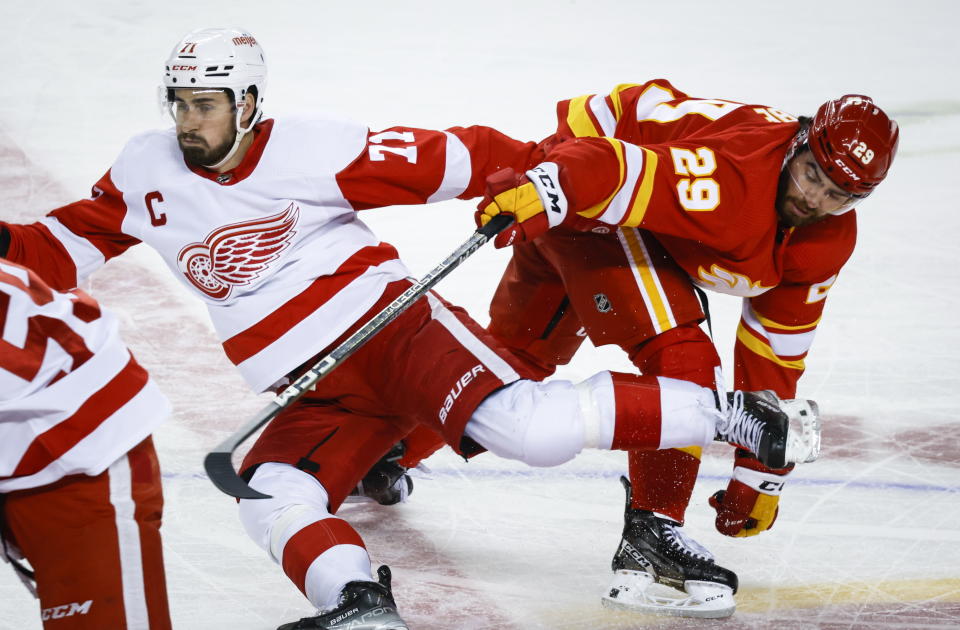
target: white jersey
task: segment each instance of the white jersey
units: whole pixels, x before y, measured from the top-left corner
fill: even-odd
[[[377,134],[355,123],[329,118],[295,118],[262,122],[242,163],[230,173],[220,174],[186,166],[173,129],[142,134],[131,140],[108,172],[94,188],[92,199],[64,206],[32,226],[9,226],[12,237],[9,257],[34,267],[55,285],[75,285],[109,258],[142,241],[158,251],[173,274],[204,301],[226,352],[255,391],[261,392],[329,346],[375,303],[388,283],[410,276],[393,247],[380,241],[357,216],[356,210],[402,203],[420,203],[480,195],[485,176],[504,166],[523,168],[534,145],[516,142],[491,129],[478,127],[441,132],[397,127]],[[64,250],[63,260],[30,260],[30,251],[47,251],[51,248],[30,245],[37,238]]]
[[[43,486],[71,474],[97,475],[149,435],[170,413],[170,404],[119,338],[116,319],[81,291],[57,294],[27,269],[0,259],[0,452],[0,493]]]

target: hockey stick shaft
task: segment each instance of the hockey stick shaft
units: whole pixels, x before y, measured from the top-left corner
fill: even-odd
[[[254,499],[270,497],[251,488],[237,473],[232,464],[232,454],[241,443],[291,405],[404,311],[432,288],[494,236],[512,223],[513,217],[506,215],[499,215],[480,228],[465,242],[424,277],[412,285],[375,316],[316,363],[306,372],[279,394],[252,419],[205,456],[204,467],[212,483],[223,492],[236,498]]]

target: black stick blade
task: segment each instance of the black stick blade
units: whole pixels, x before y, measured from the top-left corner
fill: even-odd
[[[211,482],[221,491],[230,496],[240,499],[268,499],[273,497],[254,490],[238,475],[233,467],[230,452],[213,451],[207,454],[204,460],[204,467]]]

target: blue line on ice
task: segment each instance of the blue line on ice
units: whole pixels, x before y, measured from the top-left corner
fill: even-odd
[[[427,482],[432,478],[461,478],[471,480],[481,480],[519,478],[546,480],[570,480],[617,479],[623,473],[618,471],[584,470],[575,470],[569,471],[541,469],[497,470],[474,468],[459,469],[449,468],[431,468],[429,472],[413,471],[414,478]],[[790,485],[823,486],[843,486],[860,489],[879,490],[898,490],[914,492],[935,492],[960,493],[960,486],[884,481],[855,481],[829,478],[817,479],[790,477]],[[201,479],[206,480],[207,476],[201,473],[164,472],[163,478],[169,480]],[[722,475],[700,474],[697,479],[726,482],[730,478]]]

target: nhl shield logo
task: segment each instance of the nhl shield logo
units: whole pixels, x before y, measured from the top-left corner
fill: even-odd
[[[598,293],[593,296],[597,310],[602,313],[606,313],[611,311],[613,307],[609,299],[606,295],[602,293]]]

